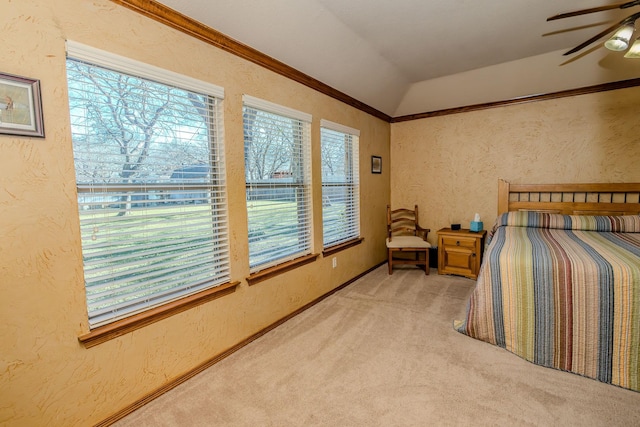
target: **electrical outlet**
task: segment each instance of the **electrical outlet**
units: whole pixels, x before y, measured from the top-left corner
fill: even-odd
[[[338,258],[334,257],[332,259],[332,267],[335,268],[337,267],[337,259]]]

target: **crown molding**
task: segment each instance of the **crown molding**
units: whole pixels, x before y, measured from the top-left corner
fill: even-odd
[[[137,12],[145,16],[230,53],[249,61],[304,85],[387,122],[392,121],[390,116],[344,93],[261,52],[231,38],[154,0],[111,0],[112,2]]]
[[[364,112],[387,122],[394,123],[502,107],[607,91],[640,86],[640,78],[601,84],[580,88],[549,93],[530,95],[498,101],[394,117],[388,115],[344,93],[261,52],[231,38],[154,0],[109,0],[114,3],[125,7],[163,24],[265,68],[342,102]]]
[[[422,113],[393,117],[390,123],[395,123],[422,119],[481,110],[521,104],[533,102],[550,100],[587,94],[595,93],[640,86],[640,78],[633,79],[601,84],[580,88],[549,93],[531,95],[505,100],[460,107],[445,109]]]

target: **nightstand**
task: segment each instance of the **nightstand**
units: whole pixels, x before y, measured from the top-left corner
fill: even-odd
[[[438,274],[443,274],[460,275],[473,279],[477,279],[482,259],[486,230],[474,232],[467,229],[453,230],[449,228],[443,228],[438,231]]]

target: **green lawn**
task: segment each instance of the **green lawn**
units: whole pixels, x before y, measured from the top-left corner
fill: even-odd
[[[142,298],[163,288],[170,289],[183,276],[186,281],[191,280],[190,274],[196,261],[215,265],[211,216],[211,208],[206,205],[180,204],[167,205],[129,210],[126,215],[117,216],[120,210],[116,208],[81,210],[81,229],[87,293],[90,309],[97,310],[109,305]],[[296,202],[280,202],[261,200],[248,202],[249,244],[253,265],[263,264],[277,254],[295,253],[299,248],[299,224]],[[333,221],[342,222],[343,205],[324,207],[323,213]],[[193,253],[206,253],[200,261],[193,259]],[[212,255],[207,260],[207,253]]]

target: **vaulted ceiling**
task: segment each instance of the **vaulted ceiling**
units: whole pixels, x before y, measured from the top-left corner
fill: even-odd
[[[602,47],[603,40],[569,57],[561,54],[630,14],[620,10],[601,12],[549,22],[545,19],[557,13],[616,3],[606,0],[564,0],[552,2],[545,0],[274,0],[160,0],[159,2],[234,39],[286,64],[392,117],[497,101],[640,77],[640,59],[622,59],[622,54],[608,51]]]

